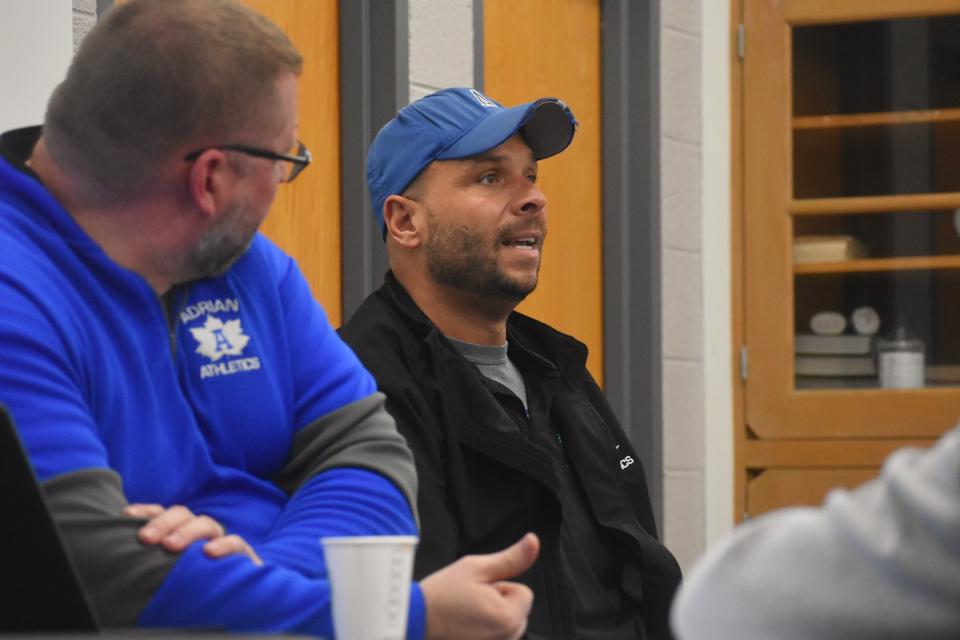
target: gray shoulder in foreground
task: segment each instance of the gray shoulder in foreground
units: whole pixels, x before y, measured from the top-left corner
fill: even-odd
[[[69,553],[76,567],[101,624],[106,627],[132,627],[179,558],[157,546],[140,544],[136,532],[147,520],[124,515],[123,510],[128,504],[122,490],[122,481],[117,473],[108,469],[85,469],[57,476],[43,483],[42,490]]]
[[[295,435],[290,460],[277,476],[276,483],[289,494],[311,477],[325,470],[340,467],[359,467],[379,473],[392,481],[404,494],[419,524],[416,508],[417,477],[412,454],[404,439],[398,432],[393,419],[385,409],[385,395],[379,392],[347,405],[316,420],[302,429]]]
[[[887,638],[957,638],[960,627],[960,428],[956,428],[928,450],[903,449],[888,458],[880,477],[852,491],[834,491],[821,509],[788,509],[762,516],[745,524],[711,550],[689,574],[677,598],[672,617],[677,636],[683,640],[774,637],[782,640],[829,638],[851,640]]]

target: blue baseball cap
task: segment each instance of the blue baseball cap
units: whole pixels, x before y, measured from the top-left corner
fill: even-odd
[[[577,122],[568,107],[557,98],[545,98],[510,108],[504,107],[475,89],[463,88],[449,88],[431,94],[406,106],[380,130],[369,149],[367,157],[367,180],[374,212],[382,237],[385,233],[382,208],[389,195],[401,194],[427,166],[436,160],[449,160],[474,156],[500,145],[518,132],[532,151],[537,160],[552,156],[564,150],[573,139]]]

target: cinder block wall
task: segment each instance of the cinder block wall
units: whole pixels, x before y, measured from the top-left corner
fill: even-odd
[[[74,50],[76,50],[83,38],[97,22],[97,4],[96,0],[72,0],[73,4],[73,40]]]
[[[410,98],[411,102],[437,90],[453,86],[474,86],[474,55],[473,0],[408,0],[409,18],[409,52]]]
[[[664,444],[664,539],[685,570],[705,548],[705,533],[704,360],[702,155],[701,0],[661,0],[660,62],[661,162],[662,349]]]

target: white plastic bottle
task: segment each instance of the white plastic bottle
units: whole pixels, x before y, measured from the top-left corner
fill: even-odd
[[[910,335],[904,327],[900,326],[878,343],[877,348],[880,386],[884,388],[915,388],[924,386],[925,355],[923,342],[917,338]]]

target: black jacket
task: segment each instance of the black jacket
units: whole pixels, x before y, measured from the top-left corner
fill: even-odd
[[[530,529],[540,536],[543,550],[535,566],[520,578],[536,593],[528,627],[533,637],[584,638],[583,630],[576,627],[571,599],[580,579],[570,572],[558,547],[562,504],[558,497],[560,481],[556,457],[543,442],[524,436],[490,389],[491,384],[449,342],[425,316],[389,271],[384,285],[370,296],[340,331],[387,395],[387,407],[414,453],[420,482],[418,508],[421,520],[421,540],[415,560],[415,578],[420,578],[467,554],[493,552],[513,543]],[[528,389],[551,388],[549,416],[573,475],[579,480],[603,537],[612,547],[622,596],[632,610],[637,632],[627,637],[668,638],[668,610],[680,578],[680,569],[671,554],[658,540],[642,464],[585,365],[587,352],[584,344],[520,313],[512,313],[507,324],[510,357],[522,371]]]

